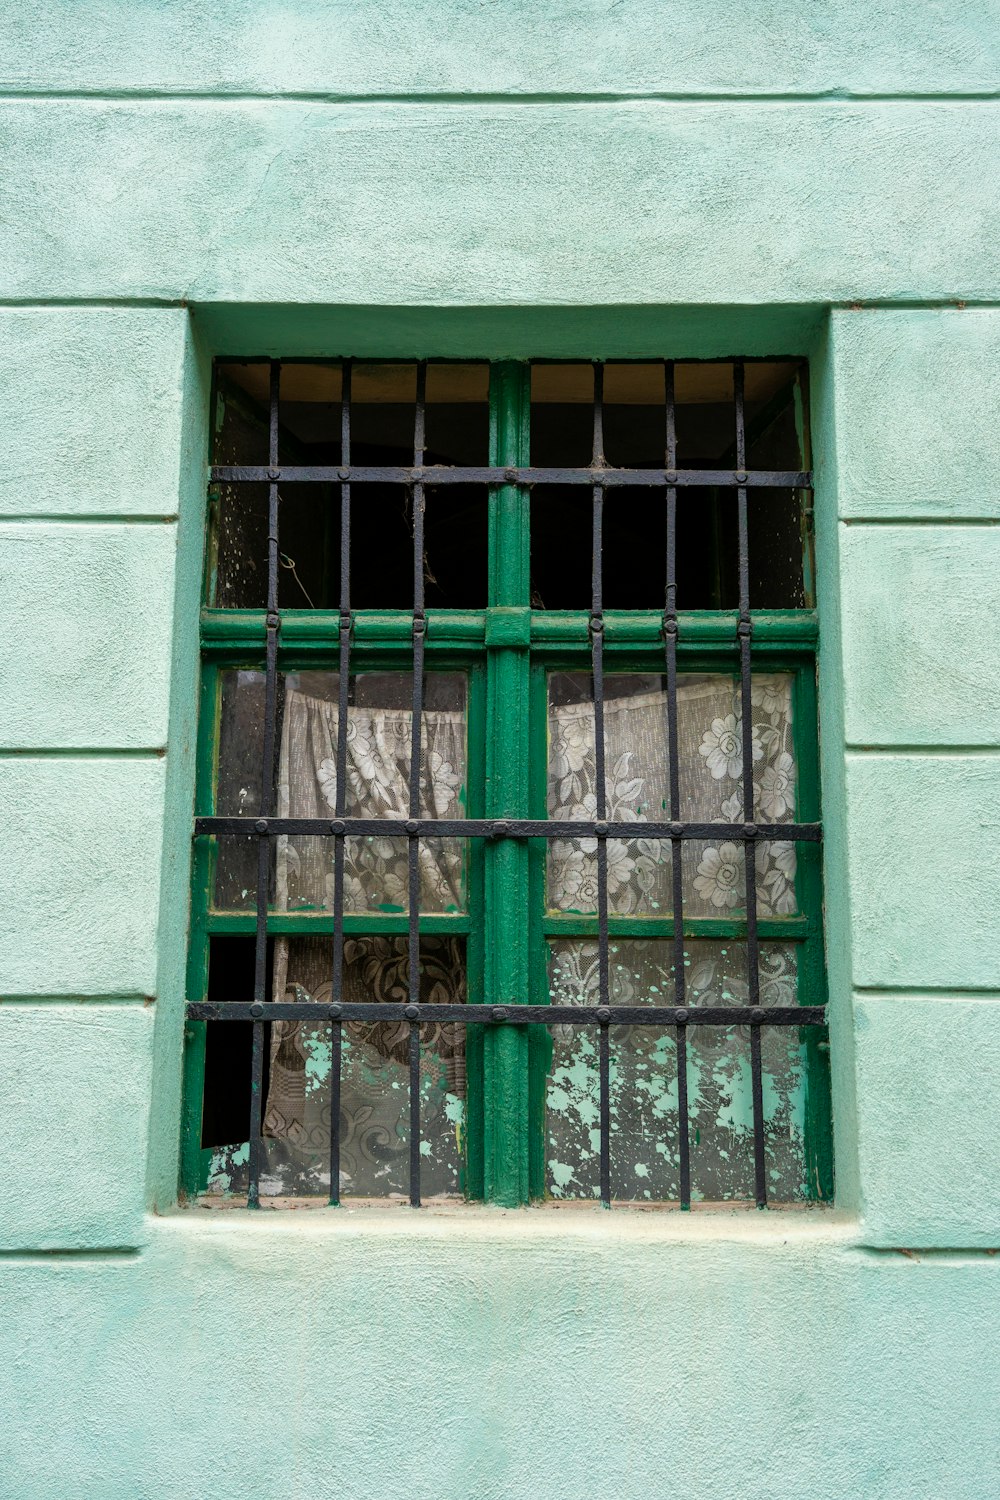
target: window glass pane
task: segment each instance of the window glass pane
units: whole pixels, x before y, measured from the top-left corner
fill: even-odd
[[[341,504],[338,484],[283,480],[279,491],[280,609],[337,608],[340,603]],[[351,603],[354,608],[410,609],[413,605],[413,524],[411,491],[402,483],[381,481],[354,485],[351,516]],[[478,608],[486,604],[488,510],[486,488],[475,484],[428,487],[425,492],[424,588],[426,608]],[[218,608],[264,609],[267,601],[268,485],[219,483],[213,491],[213,537],[207,598]],[[407,467],[414,461],[417,364],[368,363],[355,366],[352,373],[351,461],[358,466]],[[334,468],[340,464],[343,376],[340,363],[282,362],[279,379],[279,463]],[[489,367],[484,364],[442,363],[427,366],[425,422],[425,463],[486,466],[489,456]],[[269,367],[262,363],[217,366],[214,464],[266,466],[269,449]]]
[[[593,403],[594,389],[593,368],[591,364],[534,363],[531,368],[530,453],[532,466],[585,467],[591,463],[593,452]]]
[[[675,1201],[679,1198],[677,1061],[674,1028],[620,1027],[611,1028],[611,1197],[635,1201]],[[688,1026],[687,1031],[692,1198],[701,1201],[751,1200],[754,1195],[753,1125],[749,1027]],[[599,1197],[599,1089],[597,1028],[552,1025],[553,1051],[546,1096],[547,1191],[556,1198]],[[799,1202],[808,1198],[805,1133],[805,1045],[798,1027],[762,1028],[766,1168],[769,1193],[774,1202]],[[611,1003],[667,1005],[675,1003],[673,945],[666,940],[611,939]],[[744,944],[690,939],[685,948],[687,1004],[717,1006],[748,1003],[747,957]],[[550,945],[549,996],[552,1004],[598,1004],[598,944],[594,941],[567,939]],[[797,1003],[797,950],[792,944],[761,944],[761,1003],[787,1007]]]
[[[407,1197],[409,1189],[409,1025],[398,1012],[408,1000],[409,971],[407,937],[354,936],[344,942],[343,999],[350,1003],[383,1003],[387,1021],[343,1024],[340,1114],[342,1197]],[[329,1194],[331,1026],[326,1022],[275,1021],[268,1028],[260,1191],[263,1197]],[[464,1025],[430,1023],[420,1026],[421,1188],[424,1198],[457,1194],[463,1187],[466,1080]],[[244,1057],[249,1024],[210,1024],[210,1051],[214,1052],[213,1078],[223,1072],[227,1053],[233,1064],[232,1075],[247,1082],[241,1099],[233,1101],[226,1116],[231,1142],[214,1145],[207,1190],[222,1193],[246,1192],[250,1070]],[[332,943],[329,938],[274,938],[269,945],[270,998],[328,1005],[331,999]],[[464,941],[425,935],[420,944],[420,1001],[458,1005],[466,1000]],[[225,994],[229,967],[240,970],[232,939],[212,943],[213,998],[245,999],[244,993]],[[232,1140],[232,1130],[240,1121],[245,1135]]]
[[[663,364],[609,363],[604,368],[604,397],[603,418],[605,459],[610,467],[663,468],[666,458],[665,368]]]
[[[252,363],[235,361],[217,364],[215,368],[215,413],[212,440],[212,461],[215,465],[238,466],[267,465],[269,456],[269,396],[270,366],[262,362]]]
[[[729,674],[679,674],[677,692],[680,812],[685,821],[743,823],[743,757],[739,678]],[[666,679],[658,674],[613,674],[605,678],[605,748],[607,821],[668,821],[670,817]],[[595,733],[591,677],[581,673],[552,673],[549,678],[548,768],[548,817],[591,820],[596,818]],[[794,822],[797,774],[793,739],[792,674],[753,674],[752,683],[755,818],[766,823]],[[610,913],[664,915],[672,911],[672,853],[669,841],[644,839],[608,840],[608,892]],[[683,841],[684,911],[686,916],[729,916],[746,912],[743,845],[721,838],[716,841]],[[548,909],[592,914],[597,911],[597,840],[550,840],[548,847]],[[760,841],[756,849],[758,915],[785,916],[797,911],[795,884],[797,850],[791,841]]]
[[[278,444],[279,462],[284,465],[338,465],[341,460],[341,419],[342,373],[340,364],[308,361],[288,361],[281,364],[279,382],[279,425]],[[268,397],[265,389],[263,400],[266,408]]]
[[[350,817],[404,817],[408,815],[412,677],[410,673],[362,673],[351,680],[347,744],[346,815]],[[278,817],[334,818],[337,801],[338,673],[315,671],[281,676],[278,778],[275,811]],[[464,818],[467,781],[466,677],[453,673],[427,673],[421,736],[421,817]],[[218,794],[219,815],[253,816],[259,809],[265,678],[260,671],[231,670],[223,673]],[[348,912],[408,911],[407,839],[379,836],[353,836],[345,840],[344,910]],[[280,834],[272,844],[270,904],[276,910],[333,909],[334,839]],[[466,904],[467,840],[426,838],[419,845],[421,911],[460,911]],[[256,838],[219,839],[213,904],[230,909],[252,909],[255,901],[257,861]]]

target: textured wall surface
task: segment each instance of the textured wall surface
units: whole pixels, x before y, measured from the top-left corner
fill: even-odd
[[[0,790],[6,853],[0,896],[0,1177],[0,1496],[3,1500],[354,1497],[682,1497],[686,1500],[996,1500],[997,1383],[982,1368],[1000,1334],[996,1095],[1000,1092],[998,542],[1000,514],[1000,11],[996,2],[583,0],[576,5],[505,0],[47,2],[0,14],[0,126],[5,168],[0,240],[0,588],[6,619],[0,666]],[[821,644],[822,764],[838,1207],[831,1213],[636,1215],[569,1210],[252,1214],[175,1208],[209,361],[215,352],[523,355],[805,353],[811,360]]]

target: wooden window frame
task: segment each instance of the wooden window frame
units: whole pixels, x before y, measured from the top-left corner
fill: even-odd
[[[468,816],[488,818],[546,817],[547,675],[552,670],[590,671],[590,611],[532,610],[529,585],[530,493],[523,485],[505,484],[489,488],[488,603],[482,610],[427,610],[426,670],[468,673],[469,737]],[[597,917],[545,911],[545,840],[471,840],[468,912],[421,915],[420,931],[466,938],[469,1003],[508,1006],[548,1002],[547,941],[597,936]],[[550,1044],[546,1027],[469,1026],[467,1034],[468,1099],[465,1194],[501,1206],[517,1206],[545,1195],[545,1086]],[[796,818],[820,820],[816,663],[818,622],[815,609],[753,611],[753,669],[793,673],[793,731],[798,773]],[[264,668],[266,611],[206,607],[201,612],[202,671],[198,722],[196,816],[215,815],[222,670]],[[798,915],[758,918],[759,938],[795,943],[798,954],[798,1002],[814,1006],[826,1003],[821,872],[819,858],[800,861],[796,882]],[[206,998],[210,939],[254,934],[256,915],[211,910],[215,841],[201,836],[194,841],[187,988],[189,1002]],[[824,1202],[833,1192],[827,1028],[812,1026],[799,1030],[806,1052],[805,1155],[809,1199]],[[490,363],[490,466],[529,464],[530,363]],[[188,1199],[204,1191],[212,1150],[201,1146],[207,1021],[186,1020],[180,1187]],[[355,610],[350,671],[411,671],[412,615],[409,611]],[[677,668],[686,671],[738,670],[735,610],[700,610],[678,614]],[[605,612],[605,671],[663,672],[662,610]],[[278,670],[337,669],[338,610],[282,610]],[[331,912],[284,911],[268,913],[268,934],[333,934]],[[672,916],[610,916],[612,938],[670,938],[675,933]],[[747,937],[745,917],[683,918],[684,936],[736,940]],[[407,914],[388,912],[344,916],[344,934],[407,934]],[[804,535],[807,598],[811,591],[811,535]],[[806,417],[800,401],[796,415],[803,446],[807,443]]]

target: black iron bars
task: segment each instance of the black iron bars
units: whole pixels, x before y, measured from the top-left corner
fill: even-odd
[[[744,396],[745,368],[741,360],[734,364],[738,523],[739,619],[737,628],[740,664],[743,808],[745,823],[743,838],[746,894],[748,979],[750,1004],[755,1007],[760,1005],[759,956],[756,880],[756,829],[754,812],[751,653],[752,620],[750,612],[745,410]],[[750,1035],[752,1112],[753,1116],[755,1194],[758,1207],[766,1207],[767,1196],[760,1027],[752,1026]]]
[[[594,485],[594,473],[592,467],[474,466],[350,466],[346,467],[283,465],[276,471],[280,482],[313,483],[341,483],[344,479],[353,484],[412,484],[415,480],[432,487],[460,484],[543,486]],[[604,488],[624,487],[651,490],[666,483],[667,469],[650,469],[603,467],[601,481]],[[737,477],[739,469],[689,469],[672,472],[670,482],[677,487],[731,487],[740,482]],[[808,471],[753,470],[743,481],[748,488],[802,488],[811,486],[812,478]],[[209,474],[213,483],[263,482],[269,478],[272,469],[255,466],[213,466]]]
[[[278,603],[279,550],[279,498],[278,494],[279,428],[278,418],[280,375],[280,362],[271,361],[269,375],[269,473],[265,698],[260,814],[254,828],[258,838],[257,880],[255,898],[255,938],[251,1100],[248,1176],[248,1207],[259,1208],[259,1189],[263,1096],[264,1031],[263,1014],[267,982],[267,913],[269,892],[270,846],[268,819],[274,811],[277,699],[277,655],[280,618]]]
[[[687,1073],[686,996],[683,917],[683,843],[680,835],[681,825],[677,680],[677,490],[675,484],[667,483],[666,595],[663,626],[667,688],[667,735],[670,815],[675,828],[671,839],[672,873],[672,904],[674,923],[674,986],[677,1011],[676,1044],[678,1088],[678,1154],[680,1207],[690,1209],[690,1141]],[[665,400],[665,455],[668,476],[675,472],[677,455],[674,362],[667,361],[664,368]]]
[[[420,987],[419,954],[420,871],[419,866],[420,792],[423,700],[424,692],[425,597],[424,586],[424,524],[425,492],[423,483],[416,479],[412,486],[413,581],[414,601],[412,627],[412,711],[409,780],[408,861],[408,938],[409,962],[408,1003],[404,1011],[409,1021],[409,1194],[411,1207],[419,1207],[421,1202],[420,1181],[419,995]],[[426,363],[419,363],[417,371],[414,441],[414,473],[418,472],[423,464],[425,439]]]
[[[338,706],[336,766],[335,818],[331,830],[334,836],[334,879],[333,902],[334,927],[332,979],[330,1112],[330,1204],[336,1207],[340,1200],[340,1096],[341,1088],[342,1022],[339,1018],[343,992],[344,893],[347,736],[350,693],[351,612],[350,595],[350,536],[351,506],[350,483],[342,478],[340,489],[340,593],[338,647]],[[342,472],[346,474],[350,463],[352,366],[345,360],[342,369],[341,437]]]
[[[343,363],[340,464],[335,468],[282,467],[278,450],[279,363],[271,361],[269,375],[269,439],[267,468],[215,468],[214,480],[268,482],[268,570],[263,770],[258,818],[198,818],[197,834],[258,836],[254,996],[252,1005],[189,1006],[191,1017],[253,1021],[249,1204],[259,1204],[270,837],[280,833],[334,834],[334,940],[332,1002],[333,1063],[331,1080],[330,1200],[339,1201],[340,1154],[339,1101],[343,1021],[385,1018],[385,1008],[348,1006],[343,999],[345,838],[372,833],[408,838],[408,999],[410,1086],[410,1202],[420,1203],[420,1023],[432,1013],[419,1004],[420,839],[430,836],[469,838],[581,838],[595,841],[598,881],[599,1004],[578,1021],[599,1027],[601,1200],[610,1203],[610,1025],[673,1025],[677,1044],[680,1199],[685,1208],[690,1202],[687,1030],[690,1025],[750,1024],[755,1192],[759,1204],[767,1203],[760,1030],[761,1013],[755,855],[760,839],[819,840],[819,824],[754,825],[748,491],[762,486],[808,487],[810,474],[747,469],[743,363],[734,365],[736,437],[733,470],[677,470],[674,365],[664,363],[666,434],[663,469],[619,470],[606,467],[603,449],[603,364],[594,365],[593,462],[585,469],[427,467],[424,463],[426,365],[418,366],[413,465],[391,469],[351,465],[351,367]],[[420,773],[424,679],[424,509],[427,484],[511,482],[525,484],[588,484],[593,502],[590,640],[595,722],[597,792],[594,820],[439,820],[421,817]],[[670,821],[644,824],[643,837],[670,839],[672,858],[674,973],[674,1006],[625,1010],[610,1004],[608,838],[634,838],[636,827],[608,820],[605,758],[604,637],[602,550],[604,505],[609,488],[624,502],[623,486],[665,494],[667,513],[667,580],[662,629],[666,661]],[[744,823],[728,825],[683,822],[680,803],[677,707],[677,492],[690,484],[735,487],[738,504],[739,605],[737,635],[740,675]],[[411,496],[413,555],[413,704],[407,816],[387,819],[348,818],[346,765],[351,656],[350,524],[352,483],[403,482]],[[285,480],[332,481],[340,485],[341,525],[337,779],[334,821],[274,818],[277,701],[279,484]],[[682,866],[684,839],[723,838],[744,842],[750,1005],[707,1013],[686,1003]],[[511,1024],[542,1020],[530,1006],[501,1017],[466,1008],[449,1020]],[[767,1006],[765,1022],[781,1026],[822,1024],[822,1011],[797,1008],[789,1014]],[[268,1019],[316,1017],[315,1008],[299,1012],[276,997],[265,1011]],[[564,1019],[547,1007],[545,1021]]]
[[[595,724],[595,824],[597,868],[599,998],[598,1017],[600,1021],[599,1046],[600,1198],[605,1207],[610,1207],[610,1011],[607,819],[603,663],[603,486],[599,475],[604,466],[603,407],[604,366],[596,362],[593,367],[594,391],[592,465],[595,475],[592,491],[592,598],[590,624],[592,668],[592,690]]]

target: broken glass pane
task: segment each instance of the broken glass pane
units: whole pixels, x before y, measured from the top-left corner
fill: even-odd
[[[627,1201],[676,1201],[679,1196],[678,1111],[676,1029],[620,1025],[611,1029],[611,1197]],[[690,1162],[693,1200],[746,1201],[754,1197],[753,1132],[749,1027],[691,1026],[687,1028]],[[546,1094],[547,1190],[555,1198],[599,1197],[599,1088],[597,1028],[553,1024],[553,1054]],[[762,1032],[765,1156],[769,1195],[777,1203],[807,1199],[805,1140],[805,1046],[798,1027],[763,1027]],[[673,945],[668,940],[612,939],[610,955],[611,1004],[674,1005]],[[686,1003],[691,1006],[744,1005],[749,997],[745,944],[690,939],[685,946]],[[595,941],[563,940],[550,944],[549,993],[551,1004],[598,1004],[598,947]],[[787,1006],[797,1004],[797,951],[793,944],[761,944],[761,1004]]]
[[[384,1004],[387,1020],[343,1024],[340,1109],[342,1197],[407,1197],[409,1192],[409,1024],[400,1013],[409,996],[409,962],[406,936],[351,936],[344,941],[343,1000]],[[327,1195],[329,1191],[331,1026],[326,1018],[314,1025],[304,1021],[277,1021],[270,1024],[269,1074],[265,1093],[260,1189],[262,1196]],[[463,1186],[466,1096],[464,1025],[429,1023],[420,1026],[421,1194],[426,1198],[459,1194]],[[329,1005],[332,991],[332,942],[327,938],[293,937],[274,941],[272,996],[292,1001]],[[420,943],[420,1000],[424,1003],[456,1004],[466,1002],[465,942],[447,937],[424,936]],[[246,1141],[213,1151],[208,1192],[245,1192],[248,1150]]]

